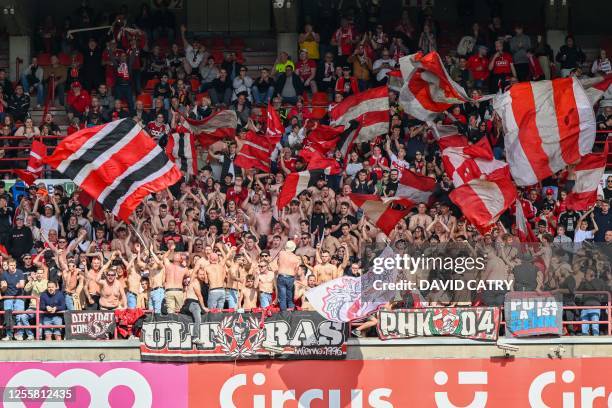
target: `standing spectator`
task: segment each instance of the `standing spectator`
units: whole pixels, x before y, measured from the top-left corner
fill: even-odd
[[[240,71],[244,66],[237,61],[236,53],[232,52],[228,52],[225,56],[223,63],[221,64],[221,68],[226,70],[231,81],[232,81],[239,75]]]
[[[46,92],[51,94],[51,87],[54,86],[53,92],[54,96],[54,100],[50,100],[50,103],[53,107],[55,103],[55,97],[57,97],[61,106],[65,106],[64,105],[66,74],[66,68],[59,64],[59,60],[57,56],[53,55],[51,58],[51,65],[44,70],[44,82],[46,85]]]
[[[609,231],[612,231],[612,217],[609,211],[610,205],[609,201],[605,200],[598,199],[599,206],[594,210],[594,223],[598,226],[598,230],[595,234],[594,239],[595,242],[604,242],[605,238],[605,234]]]
[[[527,55],[529,68],[529,76],[528,80],[533,81],[539,81],[545,79],[545,74],[541,66],[539,59],[535,55],[534,50],[531,49],[527,51]]]
[[[166,62],[168,69],[169,77],[176,78],[178,70],[182,67],[184,63],[185,57],[184,53],[181,52],[178,45],[174,43],[171,47],[170,51],[166,57]]]
[[[155,27],[153,31],[153,38],[156,40],[160,38],[166,38],[172,41],[175,37],[176,27],[175,17],[173,13],[169,10],[166,2],[161,2],[161,7],[154,13],[153,18],[153,27]]]
[[[207,60],[206,64],[202,64],[199,71],[201,80],[199,92],[205,92],[209,90],[212,86],[213,82],[219,75],[219,70],[216,65],[213,56],[209,56]]]
[[[342,95],[345,99],[348,96],[359,93],[359,88],[357,80],[354,76],[351,76],[350,66],[344,66],[342,69],[342,76],[337,80],[335,88],[335,92]]]
[[[237,95],[235,100],[232,104],[230,109],[235,111],[237,115],[239,121],[242,126],[246,126],[250,116],[251,112],[251,105],[246,92],[242,92]]]
[[[38,60],[36,57],[32,57],[32,62],[26,69],[21,76],[21,83],[24,89],[28,94],[35,90],[37,95],[37,107],[39,110],[44,102],[44,94],[43,81],[44,75],[43,68],[38,65]]]
[[[366,55],[365,50],[363,44],[359,44],[355,49],[353,53],[348,59],[348,63],[353,65],[352,73],[353,71],[353,76],[357,79],[358,87],[361,92],[365,90],[369,84],[371,72],[373,67],[371,59]]]
[[[404,46],[403,40],[401,36],[394,36],[391,45],[389,49],[391,54],[398,64],[399,63],[399,59],[409,54],[410,52],[409,48],[405,44]]]
[[[87,47],[83,52],[83,62],[82,66],[83,72],[82,81],[84,89],[90,91],[98,88],[99,84],[103,82],[104,76],[102,62],[102,54],[103,52],[94,38],[90,38]]]
[[[582,305],[596,307],[592,309],[581,309],[580,318],[583,321],[590,321],[592,322],[600,320],[601,312],[599,308],[601,304],[600,294],[584,294],[582,301]],[[592,292],[600,292],[607,291],[606,285],[604,283],[601,279],[595,277],[595,273],[593,269],[587,269],[584,275],[584,279],[580,284],[577,290],[579,291]],[[589,329],[591,330],[592,334],[596,336],[599,335],[599,323],[591,323],[589,324],[582,324],[581,329],[582,335],[589,335]]]
[[[473,84],[473,80],[471,75],[471,71],[467,67],[467,62],[465,57],[461,56],[458,59],[457,64],[452,67],[450,73],[451,78],[465,89],[472,88]]]
[[[209,94],[211,101],[214,106],[221,106],[219,105],[229,106],[231,102],[232,92],[232,84],[225,69],[221,69],[218,78],[213,81],[212,86],[209,90]]]
[[[42,324],[44,325],[59,326],[62,325],[62,315],[57,313],[66,311],[65,295],[58,290],[58,285],[56,281],[50,280],[47,284],[47,290],[40,295],[40,309],[44,312],[42,319]],[[50,342],[53,334],[54,340],[61,340],[61,329],[58,327],[53,328],[45,328],[44,331],[45,340]]]
[[[585,56],[581,49],[576,46],[574,38],[571,36],[567,36],[565,40],[565,45],[562,46],[556,56],[556,60],[561,64],[561,73],[562,77],[568,77],[572,70],[579,67],[585,60]]]
[[[102,66],[104,67],[105,85],[111,88],[114,88],[115,78],[115,69],[118,63],[120,52],[121,51],[117,49],[116,42],[113,40],[107,42],[106,47],[102,54],[101,59]]]
[[[489,64],[489,71],[491,71],[491,82],[490,89],[493,90],[504,89],[510,81],[509,78],[511,76],[516,77],[516,71],[513,64],[512,56],[508,53],[503,51],[503,41],[499,40],[495,42],[495,53],[491,58]]]
[[[294,254],[297,245],[292,241],[287,241],[283,250],[278,253],[278,261],[277,290],[278,301],[281,312],[294,307],[294,288],[295,276],[301,261],[299,257]]]
[[[593,214],[594,208],[584,213],[579,219],[577,223],[578,227],[574,234],[574,243],[580,243],[586,240],[592,240],[599,229]],[[588,222],[586,219],[589,215],[593,226],[592,230],[588,230]]]
[[[537,58],[544,73],[544,78],[547,80],[551,79],[551,65],[554,61],[554,54],[552,49],[549,44],[548,45],[541,34],[536,37],[536,43],[534,47],[534,52]]]
[[[156,45],[152,48],[151,52],[148,57],[145,71],[144,80],[146,81],[157,78],[159,79],[167,67],[166,64],[166,60],[164,56],[161,52],[160,47]]]
[[[305,88],[310,88],[312,94],[317,93],[317,85],[315,80],[316,72],[316,63],[311,59],[309,54],[306,49],[302,49],[299,54],[299,59],[296,65],[296,73],[300,78],[303,82]]]
[[[531,39],[523,32],[523,28],[520,24],[515,26],[515,35],[510,40],[510,48],[517,77],[519,81],[526,81],[529,77],[529,63],[527,55],[527,51],[531,48]]]
[[[302,95],[303,91],[303,84],[299,76],[295,75],[293,71],[293,67],[287,64],[285,73],[278,76],[276,83],[275,94],[281,96],[284,103],[296,104],[298,96]]]
[[[253,100],[255,104],[268,104],[274,94],[275,85],[274,80],[270,76],[268,68],[262,68],[260,71],[260,76],[255,80],[251,90],[252,92]]]
[[[380,56],[382,57],[373,62],[372,71],[378,84],[383,85],[387,83],[388,79],[388,73],[394,69],[396,65],[396,61],[390,57],[390,53],[388,49],[384,48]]]
[[[115,71],[115,84],[114,97],[118,100],[122,100],[127,102],[130,111],[133,111],[134,106],[133,95],[131,85],[131,71],[128,62],[128,58],[126,53],[122,51],[119,58],[118,65]]]
[[[487,79],[489,75],[489,68],[488,70],[489,61],[486,55],[487,53],[487,49],[485,45],[480,45],[477,49],[477,53],[470,56],[467,61],[466,65],[468,70],[469,70],[474,81],[474,87],[483,90],[487,89]]]
[[[15,87],[15,93],[9,98],[8,103],[8,113],[13,114],[13,120],[23,122],[28,116],[28,112],[30,109],[30,95],[24,93],[23,89],[23,85],[17,84]]]
[[[8,240],[6,244],[6,248],[10,255],[15,259],[20,259],[24,254],[28,254],[32,250],[33,244],[33,237],[31,229],[28,227],[24,226],[24,216],[20,214],[15,220],[15,224],[8,234]]]
[[[331,40],[331,44],[337,47],[337,59],[338,65],[342,66],[346,64],[349,56],[353,54],[354,46],[358,41],[358,35],[353,25],[349,23],[349,20],[345,17],[342,16],[340,26],[333,35]]]
[[[11,82],[8,77],[6,70],[4,68],[0,68],[0,88],[1,86],[4,92],[4,93],[7,98],[13,95],[13,86]]]
[[[70,67],[68,67],[66,77],[66,87],[70,88],[73,82],[81,82],[82,76],[82,71],[80,68],[80,64],[77,57],[73,56]]]
[[[133,88],[136,95],[139,95],[141,91],[142,83],[141,73],[143,66],[142,56],[143,50],[136,37],[131,37],[129,41],[130,46],[127,51],[129,67],[131,72]]]
[[[313,60],[317,60],[320,58],[319,49],[320,36],[313,31],[313,26],[310,24],[305,24],[304,28],[304,32],[299,35],[298,40],[299,46],[301,50],[305,50],[307,53],[309,58]]]
[[[80,116],[85,112],[86,108],[91,105],[91,98],[89,94],[86,90],[82,89],[80,82],[76,81],[71,84],[71,89],[68,93],[67,98],[67,109],[75,115]]]
[[[324,56],[324,58],[319,64],[317,71],[317,88],[324,92],[329,92],[333,91],[337,79],[335,75],[336,67],[334,62],[332,53],[327,52]]]
[[[437,51],[437,46],[436,39],[435,35],[429,24],[425,24],[423,27],[423,31],[420,35],[418,43],[419,48],[422,52],[426,54],[433,51]]]
[[[8,264],[8,269],[0,274],[0,292],[5,299],[3,304],[4,312],[4,321],[3,325],[6,327],[12,327],[13,325],[11,321],[12,317],[12,313],[6,312],[13,312],[24,311],[24,300],[11,297],[23,296],[23,289],[25,285],[25,280],[23,272],[17,268],[17,263],[15,259],[9,259]],[[15,319],[16,325],[21,326],[28,325],[28,321],[27,314],[17,314]],[[8,341],[13,337],[14,330],[11,328],[5,330],[6,334],[1,340]],[[18,329],[14,338],[19,341],[23,339],[24,329]]]
[[[247,76],[247,69],[244,65],[240,67],[239,75],[233,79],[233,90],[232,101],[236,100],[238,95],[242,93],[245,93],[248,100],[252,101],[251,93],[251,89],[253,84],[253,79]]]
[[[592,74],[597,75],[606,75],[612,73],[612,67],[610,61],[607,56],[606,49],[600,49],[598,58],[594,60],[591,70]]]
[[[200,43],[198,39],[194,39],[191,44],[187,40],[185,34],[187,30],[184,24],[180,28],[181,32],[181,36],[183,43],[184,47],[185,57],[183,67],[187,75],[189,75],[193,72],[197,73],[200,65],[203,61],[207,60],[208,54],[205,49]]]

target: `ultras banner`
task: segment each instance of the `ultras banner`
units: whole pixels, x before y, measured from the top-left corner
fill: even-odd
[[[200,336],[201,344],[192,344],[193,321],[185,315],[157,316],[150,318],[143,323],[141,341],[141,357],[143,361],[207,361],[269,359],[342,359],[346,357],[348,330],[348,325],[326,320],[316,312],[295,311],[274,313],[263,318],[261,313],[210,313],[203,315],[200,327]]]
[[[378,312],[378,319],[377,330],[380,338],[384,340],[406,338],[418,336],[452,336],[484,340],[497,340],[500,318],[500,312],[498,308],[490,307],[445,308],[409,309],[401,309],[388,311],[382,310]]]
[[[113,335],[116,325],[115,316],[113,311],[69,311],[65,312],[64,316],[66,328],[65,337],[70,340],[90,340],[107,339]]]
[[[563,314],[563,307],[562,296],[547,292],[540,293],[532,292],[510,292],[505,295],[505,303],[506,337],[520,337],[544,335],[552,335],[561,336],[563,332],[562,316]]]

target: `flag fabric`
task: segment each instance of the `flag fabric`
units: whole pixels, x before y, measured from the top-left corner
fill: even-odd
[[[263,135],[260,135],[252,131],[247,131],[243,144],[234,161],[234,164],[244,169],[258,168],[264,172],[270,172],[270,152],[273,147],[267,137]]]
[[[339,162],[333,158],[327,157],[322,154],[318,151],[314,149],[310,148],[305,148],[300,151],[299,155],[306,161],[307,165],[307,170],[314,170],[325,169],[325,174],[332,175],[336,175],[342,173],[342,168]]]
[[[444,166],[444,170],[451,179],[455,187],[459,187],[473,179],[481,178],[482,179],[493,180],[501,178],[510,178],[509,165],[505,162],[493,159],[493,154],[490,145],[486,139],[482,139],[475,144],[469,145],[462,147],[448,147],[442,151],[442,161]]]
[[[581,157],[591,152],[595,139],[595,116],[590,102],[584,90],[576,78],[562,78],[549,81],[526,82],[513,85],[510,90],[494,99],[494,109],[501,118],[505,133],[505,150],[511,173],[518,186],[530,186],[579,161]]]
[[[195,139],[193,134],[189,133],[172,133],[168,139],[168,142],[165,149],[169,159],[175,163],[184,174],[191,175],[197,174],[198,170],[197,151],[195,145]]]
[[[353,146],[356,141],[360,131],[360,122],[357,120],[352,120],[339,136],[336,148],[340,151],[343,159],[344,168],[346,168],[349,160],[349,156]]]
[[[387,74],[388,79],[387,84],[388,88],[394,91],[399,93],[400,92],[404,82],[403,79],[401,71],[399,69],[395,69],[397,70],[389,71]]]
[[[168,158],[166,154],[144,130],[130,118],[127,118],[99,126],[84,129],[72,134],[61,141],[52,155],[43,161],[56,169],[66,177],[72,179],[79,187],[116,216],[126,221],[135,209],[147,195],[160,191],[178,182],[183,177],[179,168]]]
[[[538,242],[538,241],[532,229],[530,224],[526,218],[523,211],[523,207],[520,202],[520,200],[517,200],[514,205],[515,209],[516,230],[520,242]]]
[[[405,112],[420,120],[427,121],[434,120],[440,113],[445,111],[454,105],[472,101],[465,91],[460,85],[453,81],[446,70],[438,53],[434,51],[424,55],[420,52],[399,59],[400,68],[404,82],[400,92],[399,101]],[[485,96],[478,100],[485,100],[493,96]]]
[[[589,77],[584,79],[580,79],[580,82],[584,89],[592,105],[595,105],[600,99],[604,97],[608,99],[612,98],[612,74],[608,74],[604,76]]]
[[[460,133],[458,127],[454,125],[450,125],[434,124],[432,122],[431,126],[433,135],[439,146],[441,151],[449,147],[463,147],[469,144],[468,140],[466,136]]]
[[[364,194],[357,194],[351,193],[349,196],[353,203],[362,210],[367,218],[388,236],[400,220],[408,215],[417,202],[404,197],[394,196],[396,197],[381,197],[376,195]]]
[[[185,122],[184,126],[192,133],[193,133],[203,148],[207,147],[218,141],[222,140],[226,138],[231,138],[235,137],[238,122],[236,112],[229,110],[222,110],[202,120],[196,120],[185,117]]]
[[[277,198],[277,208],[279,209],[283,208],[288,204],[302,192],[315,183],[320,177],[324,175],[324,169],[317,169],[315,170],[308,170],[299,172],[295,172],[288,174],[284,181]]]
[[[380,280],[384,282],[396,282],[399,274],[397,268],[386,268],[380,273],[375,273],[371,269],[361,277],[343,276],[324,283],[308,290],[305,295],[309,302],[317,312],[328,320],[338,322],[350,322],[364,319],[395,298],[395,291],[387,290],[375,290],[374,280]],[[392,258],[396,255],[390,247],[386,247],[378,257],[383,259]]]
[[[398,196],[408,198],[416,203],[428,203],[437,185],[436,179],[434,178],[419,174],[409,170],[404,170],[401,174],[395,196]]]
[[[371,140],[380,135],[388,133],[389,125],[389,112],[388,89],[387,85],[370,89],[355,95],[351,95],[335,106],[329,111],[330,123],[333,126],[341,126],[348,127],[350,120],[357,120],[361,122],[361,127],[356,140],[359,142],[366,142]]]
[[[47,146],[41,141],[33,140],[31,147],[26,170],[18,169],[14,170],[14,173],[25,182],[29,185],[33,185],[36,179],[41,177],[44,165],[43,161],[47,156]]]
[[[311,128],[308,134],[304,139],[303,144],[305,146],[311,146],[323,154],[328,152],[335,148],[345,127],[334,127],[325,125],[315,124],[315,126]]]
[[[269,140],[271,146],[276,146],[276,144],[280,142],[285,130],[279,115],[278,113],[271,104],[269,104],[267,110],[266,132],[266,136]]]
[[[474,179],[453,190],[449,195],[451,201],[457,205],[470,223],[474,225],[481,233],[486,233],[492,228],[502,213],[511,206],[516,199],[517,195],[517,191],[511,179],[509,178],[502,178],[492,181],[480,179]]]
[[[565,201],[567,208],[579,211],[589,210],[596,202],[598,186],[604,174],[607,162],[608,152],[608,144],[606,142],[603,153],[592,153],[584,156],[574,169],[575,175],[575,183],[571,191],[567,196]]]

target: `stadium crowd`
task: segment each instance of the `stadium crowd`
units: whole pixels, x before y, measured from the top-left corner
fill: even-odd
[[[548,290],[562,293],[565,305],[576,305],[575,291],[610,291],[612,287],[610,256],[612,251],[611,176],[593,208],[583,213],[566,209],[564,201],[573,183],[571,171],[564,171],[520,192],[520,204],[539,241],[529,257],[512,249],[518,241],[513,209],[504,214],[489,233],[479,234],[447,197],[454,185],[444,169],[430,126],[402,112],[396,91],[389,91],[391,117],[388,133],[354,147],[339,176],[323,176],[283,209],[275,205],[286,175],[306,168],[301,155],[304,121],[313,120],[316,100],[323,100],[323,110],[369,88],[389,83],[401,57],[417,51],[436,51],[444,33],[433,15],[424,11],[416,24],[405,11],[394,24],[384,24],[352,10],[341,15],[334,9],[336,31],[329,31],[329,25],[306,24],[299,38],[299,55],[280,54],[273,65],[251,74],[235,52],[226,52],[221,61],[165,8],[153,14],[146,4],[135,14],[124,8],[113,14],[95,14],[87,3],[58,27],[50,17],[44,20],[34,40],[39,50],[52,56],[44,67],[35,56],[14,85],[0,70],[1,135],[25,136],[18,144],[26,146],[39,136],[63,134],[50,114],[39,127],[30,118],[31,105],[59,104],[65,106],[70,123],[68,133],[127,117],[133,118],[163,147],[184,117],[204,119],[220,108],[234,110],[240,120],[236,138],[215,143],[199,154],[203,159],[198,173],[178,185],[147,198],[126,225],[77,189],[68,195],[61,184],[48,191],[44,184],[31,186],[17,199],[8,188],[0,198],[0,280],[5,330],[3,340],[34,338],[33,330],[11,327],[31,324],[34,315],[5,313],[41,309],[43,324],[59,325],[62,310],[140,308],[159,313],[185,313],[199,319],[201,313],[216,309],[250,309],[277,305],[280,309],[311,308],[303,294],[310,288],[343,275],[359,276],[367,270],[372,245],[388,242],[397,247],[419,248],[435,243],[464,242],[473,250],[488,256],[489,266],[505,276],[515,275],[515,290]],[[487,24],[473,23],[455,50],[443,56],[447,71],[475,98],[522,81],[549,79],[556,76],[609,74],[612,70],[604,49],[586,70],[584,54],[571,36],[555,54],[542,35],[527,32],[517,23],[510,31],[498,15]],[[438,183],[432,203],[421,203],[387,237],[350,201],[350,192],[393,197],[402,170],[434,177]],[[268,104],[278,111],[286,130],[271,159],[271,172],[240,168],[233,163],[247,129],[264,129]],[[497,159],[504,159],[504,134],[488,101],[459,104],[439,118],[445,124],[455,123],[471,142],[488,139]],[[566,320],[598,320],[604,317],[598,308],[568,313]],[[432,306],[458,304],[451,294],[423,293]],[[598,111],[597,128],[612,131],[611,105]],[[68,29],[102,25],[110,20],[112,30],[65,35]],[[568,327],[568,333],[599,334],[598,324]],[[154,80],[150,110],[141,97],[148,81]],[[581,297],[581,305],[599,306],[604,298],[594,295]],[[550,245],[595,243],[569,252]],[[61,339],[61,329],[45,329],[45,337]],[[0,150],[4,158],[16,157],[16,150]],[[341,155],[332,150],[329,156],[342,162]],[[11,298],[26,295],[33,299]]]

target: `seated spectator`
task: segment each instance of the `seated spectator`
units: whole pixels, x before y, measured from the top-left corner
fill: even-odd
[[[193,72],[197,73],[202,62],[207,60],[209,55],[204,45],[197,39],[193,39],[191,43],[186,39],[185,35],[187,28],[182,24],[180,28],[181,32],[181,36],[184,47],[185,57],[183,67],[186,74],[189,75]]]
[[[309,88],[313,94],[317,92],[317,85],[315,80],[316,70],[316,63],[311,59],[309,57],[308,50],[302,49],[299,54],[299,60],[296,65],[296,73],[300,78],[304,84],[304,87]]]
[[[205,92],[211,88],[213,82],[219,75],[219,70],[215,64],[214,57],[209,55],[205,65],[204,62],[200,67],[199,74],[200,72],[200,87],[199,92]]]
[[[168,81],[168,74],[164,73],[161,76],[160,81],[155,86],[153,90],[153,98],[158,99],[162,99],[165,109],[169,109],[170,100],[172,93],[172,89]]]
[[[108,113],[113,109],[114,105],[114,99],[110,93],[106,84],[100,84],[97,91],[97,96],[100,106],[102,110]]]
[[[56,281],[48,281],[47,286],[47,290],[40,294],[40,308],[44,313],[42,316],[42,325],[59,326],[63,324],[62,315],[58,312],[62,312],[66,310],[65,295],[58,289],[58,285]],[[45,340],[50,341],[52,337],[56,340],[61,340],[61,328],[57,327],[52,328],[47,328],[43,329]]]
[[[167,143],[167,138],[171,131],[170,126],[166,122],[166,118],[161,114],[157,114],[154,120],[149,122],[146,126],[147,131],[156,142],[161,146],[165,146]]]
[[[527,56],[529,68],[529,74],[528,81],[539,81],[545,79],[545,75],[538,58],[536,58],[534,50],[530,49],[531,50],[527,50]]]
[[[334,90],[337,78],[336,73],[336,69],[337,67],[334,62],[334,58],[332,54],[328,52],[325,55],[323,60],[319,64],[317,68],[317,88],[322,91],[330,93]]]
[[[360,43],[355,49],[353,53],[348,59],[348,63],[353,65],[352,66],[353,77],[357,80],[359,91],[364,91],[367,87],[369,83],[370,79],[371,72],[373,67],[371,59],[366,55],[364,45]]]
[[[86,108],[91,105],[91,98],[89,94],[86,90],[82,89],[80,82],[73,82],[67,96],[67,109],[71,112],[76,116],[80,116],[84,113]]]
[[[477,47],[477,52],[469,57],[466,62],[466,67],[470,72],[472,78],[474,82],[473,86],[481,90],[484,90],[488,88],[487,79],[489,75],[489,68],[488,70],[489,61],[486,55],[487,54],[487,50],[486,46],[481,45]]]
[[[312,24],[305,24],[304,28],[304,32],[299,35],[298,40],[300,50],[306,50],[309,58],[316,61],[320,58],[319,49],[320,35],[313,31],[313,27]]]
[[[210,106],[211,104],[211,100],[205,96],[201,96],[196,102],[193,108],[189,113],[189,118],[197,120],[201,120],[204,119],[212,114],[212,110]]]
[[[381,58],[377,59],[373,64],[372,68],[372,72],[375,76],[376,80],[378,84],[383,85],[387,83],[388,79],[388,73],[394,69],[396,65],[396,61],[390,57],[390,53],[388,49],[384,48],[381,53]]]
[[[146,126],[152,119],[148,112],[144,109],[144,104],[141,100],[137,100],[135,104],[135,111],[131,113],[131,117],[134,118],[138,118],[143,125],[144,126]],[[94,105],[93,102],[96,98],[92,98],[92,106]]]
[[[270,76],[268,68],[262,68],[260,71],[260,76],[255,80],[251,89],[252,94],[254,103],[259,105],[264,104],[268,104],[274,94],[275,86],[274,80]]]
[[[61,134],[61,130],[59,126],[54,122],[54,117],[53,113],[49,112],[44,116],[43,121],[43,125],[45,125],[49,127],[49,134],[54,135],[59,135]]]
[[[293,65],[286,65],[285,72],[286,73],[278,75],[276,82],[275,95],[281,95],[283,103],[296,104],[298,96],[302,95],[303,91],[303,84],[299,76],[294,74]]]
[[[10,96],[7,102],[7,111],[12,117],[15,121],[19,121],[23,122],[28,115],[30,107],[30,96],[24,92],[24,87],[20,84],[15,85],[15,90],[12,96]]]
[[[170,51],[166,57],[166,64],[168,68],[168,73],[170,78],[176,78],[178,70],[182,70],[185,63],[185,54],[181,52],[177,44],[173,43],[171,47]]]
[[[51,87],[54,86],[53,92],[54,98],[50,102],[51,106],[54,106],[55,102],[55,97],[57,97],[60,105],[64,107],[64,105],[66,74],[66,67],[59,64],[59,60],[57,56],[53,55],[51,58],[51,65],[44,70],[44,77],[43,82],[45,85],[45,95],[49,94],[51,91]]]
[[[232,84],[225,69],[221,69],[219,73],[219,77],[213,81],[212,86],[209,90],[209,94],[211,101],[214,106],[221,106],[219,105],[229,106],[231,102],[232,95],[233,89]]]
[[[232,101],[236,101],[238,94],[245,93],[248,100],[252,101],[251,93],[251,89],[253,85],[253,79],[247,75],[247,67],[241,66],[239,71],[239,75],[233,79],[233,90]]]
[[[565,43],[560,49],[556,56],[556,61],[560,63],[561,73],[562,77],[568,77],[571,71],[576,68],[580,66],[585,60],[585,56],[581,49],[576,46],[575,42],[574,37],[570,36],[566,36]]]
[[[44,75],[43,68],[38,65],[38,60],[36,57],[32,57],[32,62],[24,71],[21,76],[21,83],[24,89],[28,93],[32,93],[35,89],[37,96],[37,107],[39,110],[44,102],[44,92],[43,81]]]
[[[236,53],[232,52],[226,52],[224,60],[221,65],[221,68],[226,70],[231,81],[232,81],[239,75],[240,71],[244,66],[237,61]]]
[[[351,75],[351,70],[349,66],[343,66],[342,69],[342,76],[337,79],[335,87],[335,92],[342,95],[345,99],[348,96],[353,95],[359,93],[359,87],[357,79]]]
[[[242,92],[237,95],[236,100],[231,104],[230,109],[236,112],[239,121],[242,126],[246,126],[250,116],[251,112],[251,105],[246,92]]]
[[[13,87],[12,83],[9,79],[6,71],[4,68],[0,68],[0,87],[2,87],[4,94],[7,98],[13,95]]]
[[[295,71],[295,65],[293,61],[289,57],[288,53],[283,51],[279,55],[276,60],[274,64],[274,70],[273,68],[274,77],[277,77],[286,73],[286,67],[289,66]]]
[[[467,67],[466,58],[460,56],[457,60],[457,64],[453,66],[449,73],[452,79],[460,85],[466,90],[473,87],[473,79],[470,71]]]
[[[599,53],[598,58],[594,60],[591,69],[592,75],[600,75],[604,76],[612,73],[612,66],[609,59],[608,60],[607,54],[605,49],[600,49]]]
[[[23,125],[16,130],[15,136],[25,137],[27,141],[25,145],[30,145],[33,138],[40,135],[40,131],[38,127],[34,126],[32,118],[27,117]]]

